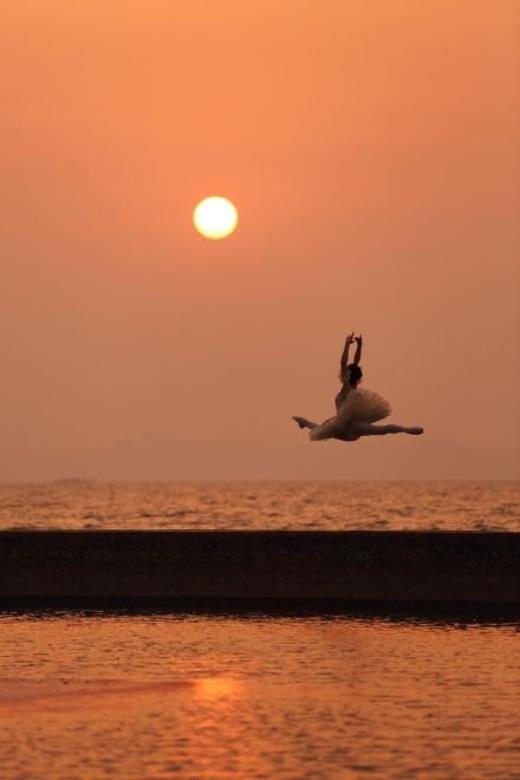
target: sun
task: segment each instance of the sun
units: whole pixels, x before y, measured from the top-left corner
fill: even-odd
[[[226,238],[234,232],[238,223],[238,212],[236,207],[229,199],[219,196],[211,196],[200,201],[195,208],[193,214],[193,222],[196,229],[201,235],[209,239],[219,239]]]

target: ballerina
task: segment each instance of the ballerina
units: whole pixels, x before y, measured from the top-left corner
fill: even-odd
[[[407,433],[413,435],[423,434],[423,428],[417,426],[409,427],[394,424],[374,425],[374,423],[388,417],[391,412],[390,404],[376,392],[358,387],[363,375],[360,365],[363,341],[361,334],[357,337],[352,333],[347,336],[341,359],[340,370],[341,389],[335,398],[336,415],[319,424],[298,416],[291,417],[302,428],[308,428],[310,441],[333,439],[344,441],[355,441],[364,436],[382,435],[398,433]],[[356,350],[353,362],[349,364],[349,350],[356,341]]]

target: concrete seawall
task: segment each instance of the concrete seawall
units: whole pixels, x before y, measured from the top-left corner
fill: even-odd
[[[51,605],[60,601],[108,603],[117,601],[159,603],[166,601],[275,602],[307,602],[338,601],[348,604],[387,604],[391,603],[520,605],[520,533],[486,532],[435,532],[207,531],[0,531],[0,605],[33,601]]]

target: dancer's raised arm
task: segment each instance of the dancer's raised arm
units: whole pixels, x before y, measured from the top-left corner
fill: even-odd
[[[354,332],[348,335],[346,339],[345,344],[341,358],[340,373],[342,381],[344,381],[345,374],[349,360],[349,353],[350,347],[354,341]]]
[[[355,354],[354,359],[354,365],[358,365],[361,359],[362,347],[363,343],[361,333],[359,336],[354,339],[357,345]]]

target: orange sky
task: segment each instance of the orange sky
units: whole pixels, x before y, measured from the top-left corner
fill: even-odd
[[[19,0],[4,8],[0,39],[1,264],[0,321],[2,372],[0,471],[1,479],[34,479],[84,475],[103,478],[408,477],[506,477],[516,475],[519,426],[518,203],[518,3],[507,0],[355,1],[193,0]],[[352,328],[366,336],[365,382],[392,401],[395,422],[424,425],[427,436],[310,445],[289,419],[295,413],[322,420],[332,412],[343,335]],[[241,227],[231,239],[211,243],[194,234],[190,212],[199,198],[213,193],[230,196],[240,209]]]

